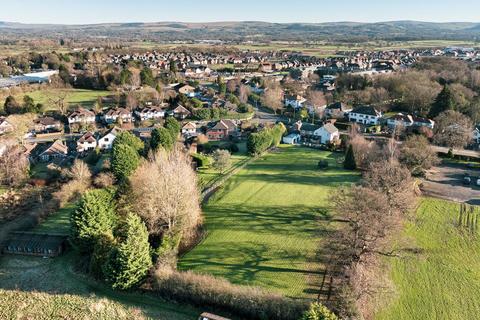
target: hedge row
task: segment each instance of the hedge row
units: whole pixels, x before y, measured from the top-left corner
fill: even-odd
[[[254,133],[250,134],[247,143],[247,148],[248,152],[252,155],[258,155],[266,151],[268,148],[279,145],[282,139],[283,134],[287,131],[283,123],[279,123],[271,128],[266,128],[261,131]]]

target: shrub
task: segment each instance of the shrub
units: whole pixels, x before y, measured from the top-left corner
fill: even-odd
[[[110,253],[108,260],[103,269],[107,281],[111,284],[112,288],[117,289],[125,290],[133,287],[140,283],[146,276],[148,271],[152,265],[150,253],[150,246],[148,240],[148,234],[146,226],[138,216],[129,212],[121,225],[119,232],[121,241]]]
[[[193,159],[194,163],[195,161],[197,165],[197,167],[208,167],[211,163],[211,158],[208,157],[208,156],[201,154],[195,153],[191,155]]]
[[[94,185],[99,188],[106,188],[112,186],[115,182],[115,178],[112,173],[107,172],[103,172],[99,174],[94,178]]]
[[[301,319],[302,320],[337,320],[338,318],[337,316],[326,307],[320,303],[312,303],[310,306],[309,310],[305,312]]]
[[[320,160],[319,160],[318,164],[318,168],[322,170],[328,169],[329,164],[327,160],[322,160],[324,159]]]
[[[250,154],[254,155],[258,155],[264,152],[269,148],[273,146],[277,146],[280,144],[282,137],[286,130],[285,126],[281,122],[272,128],[267,128],[259,132],[250,134],[250,135],[247,141],[247,149]]]
[[[210,109],[206,108],[202,108],[194,110],[194,117],[199,120],[207,120],[211,118],[211,113]]]
[[[237,286],[230,283],[226,280],[208,275],[200,275],[189,271],[185,272],[178,272],[168,268],[159,268],[155,273],[154,278],[155,282],[154,285],[159,294],[167,298],[173,298],[180,302],[191,303],[198,306],[216,308],[220,308],[249,319],[260,319],[297,320],[307,307],[304,302],[291,299],[275,294],[267,292],[255,287]]]

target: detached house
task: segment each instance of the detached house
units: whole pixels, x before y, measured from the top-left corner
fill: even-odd
[[[431,129],[433,129],[435,124],[435,121],[432,120],[427,118],[417,117],[413,116],[413,125],[417,127],[425,127]]]
[[[132,122],[133,118],[132,114],[129,110],[119,107],[121,108],[113,108],[104,113],[103,118],[105,122],[105,123],[110,124],[115,123],[120,120],[123,123],[128,123]]]
[[[184,124],[181,130],[182,135],[187,136],[192,136],[196,134],[196,124],[193,122],[186,122],[188,123]]]
[[[50,144],[50,146],[41,153],[40,152],[39,158],[43,161],[48,162],[46,161],[51,161],[55,159],[62,159],[67,157],[68,153],[68,148],[61,140],[57,140]]]
[[[326,123],[325,125],[314,131],[314,136],[319,138],[321,144],[325,144],[332,143],[335,141],[340,139],[340,137],[339,130],[331,123]]]
[[[117,135],[121,132],[121,129],[114,127],[106,132],[98,141],[98,147],[103,150],[108,150],[112,148],[114,140],[115,140]]]
[[[195,97],[195,88],[189,85],[185,84],[180,84],[176,86],[175,89],[177,92],[185,95],[192,98]]]
[[[365,125],[375,125],[379,124],[379,121],[382,115],[381,112],[377,111],[373,106],[360,106],[355,108],[350,112],[348,114],[348,118],[350,122],[354,122]]]
[[[78,109],[72,112],[68,117],[68,122],[69,124],[82,123],[94,123],[95,121],[95,114],[93,111],[82,108],[78,108]]]
[[[401,113],[398,113],[386,119],[387,125],[389,128],[404,127],[404,128],[412,126],[414,123],[412,116],[410,115],[405,114]]]
[[[324,113],[327,118],[344,118],[345,114],[351,111],[352,109],[345,104],[341,102],[337,102],[331,104],[326,107]]]
[[[181,105],[178,106],[170,112],[172,116],[176,117],[175,118],[183,120],[184,119],[191,115],[191,112],[187,109]]]
[[[77,152],[81,153],[95,149],[97,146],[97,141],[93,133],[91,132],[87,132],[78,140],[77,141]]]
[[[295,95],[291,96],[292,95],[287,95],[286,97],[285,95],[284,103],[287,108],[289,106],[295,109],[299,109],[303,107],[303,103],[307,100],[303,97],[299,95]]]
[[[14,129],[13,125],[9,122],[7,121],[5,117],[0,117],[0,134],[9,133],[7,132],[12,132]]]
[[[217,141],[221,140],[226,139],[237,132],[237,126],[233,121],[229,120],[221,120],[216,123],[214,127],[208,129],[206,134],[209,140],[213,141]]]
[[[162,107],[158,106],[146,106],[135,110],[135,114],[141,122],[142,121],[154,119],[160,119],[165,117],[165,111]]]
[[[62,130],[62,123],[58,120],[55,119],[51,117],[41,117],[43,118],[36,119],[34,122],[34,126],[33,130],[37,133],[53,132],[57,132]]]

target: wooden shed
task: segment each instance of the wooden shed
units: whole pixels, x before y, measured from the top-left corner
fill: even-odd
[[[26,255],[49,257],[59,256],[65,248],[67,236],[63,235],[43,234],[28,232],[13,232],[5,242],[3,248],[3,253]]]

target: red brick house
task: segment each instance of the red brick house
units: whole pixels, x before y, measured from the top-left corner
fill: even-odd
[[[233,121],[229,120],[221,120],[216,123],[216,125],[209,129],[208,129],[206,134],[209,140],[213,141],[217,141],[222,140],[230,138],[229,137],[237,132],[237,126]]]

